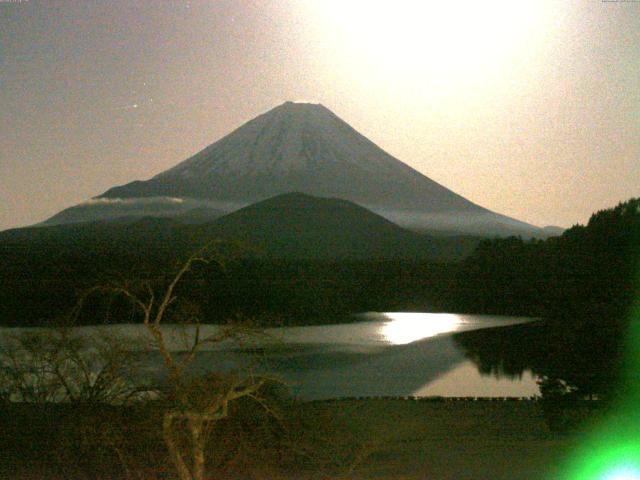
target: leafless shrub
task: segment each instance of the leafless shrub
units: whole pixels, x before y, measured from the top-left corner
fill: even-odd
[[[62,328],[36,329],[18,333],[5,334],[0,345],[0,383],[2,387],[2,395],[7,401],[37,403],[64,402],[121,404],[145,397],[153,391],[152,386],[142,386],[136,378],[138,363],[135,344],[131,341],[98,333],[84,333]]]

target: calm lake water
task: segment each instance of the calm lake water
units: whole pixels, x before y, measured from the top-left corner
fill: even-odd
[[[531,318],[447,314],[387,312],[360,314],[356,323],[266,329],[259,337],[248,339],[241,345],[230,342],[208,345],[199,353],[193,365],[193,370],[202,371],[218,369],[249,368],[258,373],[268,373],[283,379],[295,395],[308,400],[344,397],[379,396],[531,396],[540,393],[535,378],[528,370],[516,378],[481,375],[476,365],[465,356],[465,352],[453,339],[454,334],[478,329],[502,327],[529,322]],[[80,327],[75,330],[84,335],[111,335],[145,343],[149,340],[142,325],[118,325],[114,326]],[[168,325],[162,329],[173,351],[187,350],[194,329]],[[149,353],[144,375],[154,376],[161,372],[159,355]],[[202,337],[215,334],[219,329],[215,325],[202,328]],[[1,328],[0,339],[6,338],[22,329]]]

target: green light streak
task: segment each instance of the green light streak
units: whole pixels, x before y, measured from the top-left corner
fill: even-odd
[[[602,421],[592,429],[587,438],[569,460],[564,478],[568,480],[640,480],[640,298],[636,297],[635,303],[630,312],[625,347],[624,369],[621,388],[624,394]],[[640,270],[636,280],[636,286],[640,286]]]

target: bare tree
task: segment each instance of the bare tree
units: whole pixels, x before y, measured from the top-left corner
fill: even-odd
[[[0,383],[3,397],[8,401],[35,403],[62,402],[93,403],[107,403],[112,404],[125,403],[144,396],[153,387],[141,385],[136,377],[137,360],[133,354],[137,347],[132,340],[126,340],[103,334],[82,334],[63,327],[36,329],[19,333],[4,335],[0,347]]]
[[[206,441],[215,423],[228,415],[230,403],[240,398],[250,397],[260,402],[259,391],[268,380],[264,377],[256,377],[248,373],[243,374],[218,372],[199,376],[186,372],[199,351],[206,345],[232,339],[239,340],[254,332],[237,323],[220,326],[214,335],[203,337],[201,331],[201,319],[197,309],[191,309],[186,323],[194,329],[188,350],[179,354],[173,352],[162,326],[175,317],[178,300],[178,288],[196,265],[215,263],[224,268],[224,257],[219,252],[219,243],[212,243],[192,254],[163,285],[159,286],[148,280],[127,282],[98,287],[94,290],[105,291],[113,295],[122,295],[141,313],[144,325],[152,340],[152,345],[161,355],[167,376],[166,382],[168,407],[164,413],[162,428],[164,441],[181,480],[203,480],[205,476],[206,459],[205,450]],[[181,432],[186,432],[188,437],[185,441]]]

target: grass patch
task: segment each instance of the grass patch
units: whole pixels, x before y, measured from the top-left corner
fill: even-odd
[[[508,402],[438,402],[383,399],[366,399],[287,404],[283,411],[283,421],[269,424],[253,405],[240,405],[227,421],[220,423],[211,439],[211,478],[275,479],[282,478],[316,479],[325,478],[379,479],[546,479],[558,474],[561,461],[573,450],[580,437],[555,434],[547,428],[539,403],[530,401]],[[114,479],[145,478],[175,479],[161,440],[157,408],[105,407],[95,410],[68,405],[31,405],[9,404],[0,408],[0,428],[2,432],[0,463],[0,477],[21,479],[104,478]]]

